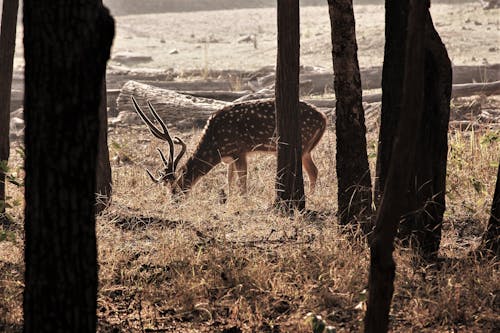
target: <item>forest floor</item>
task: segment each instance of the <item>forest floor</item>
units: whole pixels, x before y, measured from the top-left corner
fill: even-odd
[[[246,196],[231,196],[226,204],[220,204],[220,189],[226,185],[225,169],[221,164],[202,179],[188,198],[180,203],[173,203],[167,188],[152,184],[144,169],[156,170],[160,164],[155,149],[160,145],[143,126],[116,126],[109,129],[109,142],[114,184],[113,202],[97,219],[100,278],[98,301],[99,332],[311,332],[303,318],[309,311],[320,315],[339,332],[360,331],[365,310],[369,257],[369,248],[356,232],[339,226],[336,217],[335,131],[330,122],[325,135],[313,153],[320,172],[316,193],[307,195],[308,213],[290,218],[276,215],[270,209],[274,196],[275,156],[258,154],[249,161],[249,190]],[[494,332],[500,330],[500,269],[498,261],[467,256],[478,244],[487,223],[500,155],[500,118],[486,123],[480,119],[483,110],[497,115],[500,110],[500,96],[452,99],[452,119],[461,120],[450,127],[445,221],[440,253],[443,261],[433,266],[422,265],[411,251],[398,245],[396,250],[397,274],[393,304],[390,316],[393,332]],[[126,64],[131,67],[190,69],[233,69],[252,70],[275,64],[275,9],[240,9],[228,11],[152,14],[117,17],[117,34],[113,53],[128,51],[152,56],[150,63]],[[499,62],[500,10],[483,11],[477,3],[456,5],[434,5],[432,9],[436,26],[446,44],[453,64],[477,65]],[[8,183],[9,213],[15,222],[13,229],[0,231],[0,331],[20,333],[22,322],[23,260],[23,188]],[[326,7],[307,7],[302,9],[302,64],[331,68],[328,13]],[[363,5],[355,7],[361,67],[381,66],[383,54],[383,6]],[[375,169],[379,118],[367,119],[368,153],[372,175]],[[12,178],[23,181],[21,142],[13,142],[10,163]],[[200,135],[200,130],[178,131],[174,129],[173,134],[183,137],[191,151]],[[22,50],[17,50],[16,67],[22,67]],[[239,37],[253,36],[255,41],[238,43]],[[113,60],[112,66],[123,66]]]

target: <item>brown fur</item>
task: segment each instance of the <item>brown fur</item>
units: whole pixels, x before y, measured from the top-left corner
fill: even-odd
[[[204,131],[196,149],[184,166],[180,168],[176,180],[173,185],[174,192],[180,191],[186,192],[204,175],[209,172],[212,168],[223,160],[229,164],[228,171],[228,179],[230,187],[236,173],[238,177],[241,192],[246,192],[247,157],[248,153],[260,151],[265,152],[276,152],[275,106],[274,99],[266,99],[264,100],[252,101],[230,105],[214,113],[207,122]],[[311,152],[321,139],[326,128],[326,116],[313,106],[304,102],[300,102],[299,106],[301,113],[302,162],[310,180],[312,192],[316,181],[318,172],[311,156]]]

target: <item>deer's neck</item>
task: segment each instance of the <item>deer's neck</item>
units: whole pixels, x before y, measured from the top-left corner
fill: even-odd
[[[185,164],[180,168],[179,172],[179,176],[176,182],[178,187],[184,192],[188,192],[195,184],[199,179],[205,175],[215,166],[221,161],[220,156],[215,152],[206,153],[200,154],[196,153],[189,157]]]

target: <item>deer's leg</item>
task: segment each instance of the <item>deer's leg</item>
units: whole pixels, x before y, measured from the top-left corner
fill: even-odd
[[[229,163],[227,167],[228,187],[229,192],[231,192],[232,185],[234,180],[235,172],[234,163]]]
[[[232,193],[232,189],[236,173],[235,166],[235,161],[233,158],[225,157],[222,160],[223,162],[227,164],[227,168],[228,186],[228,190],[230,194]]]
[[[237,158],[233,164],[238,177],[238,183],[240,190],[240,194],[245,194],[247,189],[247,159],[245,154],[242,154]]]
[[[307,152],[303,154],[302,158],[302,162],[304,170],[307,172],[309,179],[310,184],[309,189],[311,194],[314,193],[316,182],[318,175],[318,170],[313,161],[310,152]]]

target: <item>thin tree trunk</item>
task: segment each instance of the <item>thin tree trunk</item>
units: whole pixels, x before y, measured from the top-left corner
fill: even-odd
[[[412,167],[415,161],[415,155],[418,138],[418,131],[424,107],[423,93],[424,87],[424,63],[425,59],[424,42],[426,1],[411,0],[411,10],[409,14],[408,33],[406,45],[407,55],[404,68],[403,107],[405,111],[401,116],[398,126],[397,136],[392,150],[393,154],[388,174],[383,197],[377,213],[376,225],[373,240],[371,244],[371,254],[369,280],[369,294],[367,310],[365,318],[365,332],[387,332],[389,321],[389,311],[394,290],[395,264],[393,257],[394,241],[398,228],[401,216],[408,213],[404,196],[408,189],[407,185],[412,177]],[[390,15],[386,19],[391,20]]]
[[[337,149],[336,162],[338,185],[338,213],[341,224],[345,224],[355,221],[361,222],[366,232],[370,230],[369,222],[365,220],[371,215],[372,193],[371,188],[371,179],[368,161],[366,142],[366,131],[362,98],[361,80],[357,55],[357,47],[355,31],[355,23],[352,0],[328,0],[331,26],[332,52],[334,74],[334,84],[336,99],[336,145]]]
[[[114,32],[114,22],[109,13],[97,0],[80,1],[76,3],[60,0],[44,1],[24,0],[25,97],[26,145],[25,216],[25,257],[24,332],[96,332],[97,278],[97,256],[95,226],[95,198],[99,124],[99,104],[103,78]]]
[[[277,159],[276,200],[277,207],[286,211],[305,209],[305,202],[301,156],[301,141],[299,119],[299,50],[300,46],[299,11],[299,0],[280,0],[277,5],[278,29],[278,52],[276,74],[276,116],[278,140]]]
[[[500,164],[499,166],[497,174],[497,179],[492,204],[491,210],[491,214],[486,232],[483,236],[482,243],[479,248],[479,251],[486,255],[492,255],[500,258]]]
[[[5,174],[9,157],[10,144],[9,137],[11,91],[13,68],[13,63],[15,48],[16,31],[17,23],[18,8],[19,0],[3,0],[2,16],[0,30],[0,225],[8,225],[10,222],[5,213],[6,202],[5,187]]]
[[[101,91],[101,98],[99,108],[99,135],[98,152],[97,163],[96,186],[96,213],[98,213],[105,209],[111,200],[112,190],[112,177],[108,145],[108,125],[107,108],[106,77],[104,74]]]

